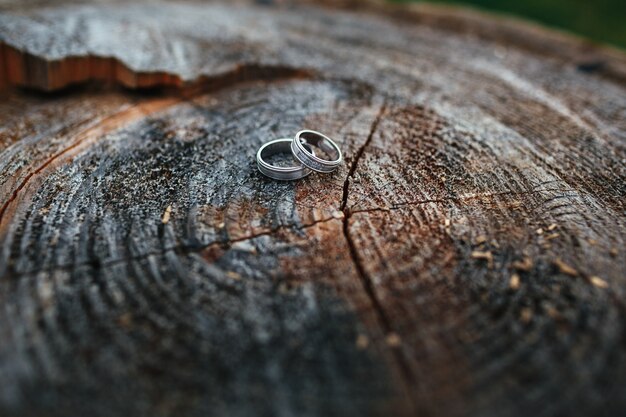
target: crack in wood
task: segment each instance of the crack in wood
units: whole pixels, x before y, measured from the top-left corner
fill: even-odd
[[[345,210],[347,203],[349,190],[350,178],[353,178],[355,172],[359,161],[363,154],[366,147],[369,145],[386,109],[387,106],[386,99],[381,106],[373,122],[368,136],[366,140],[363,144],[357,151],[354,157],[354,161],[351,163],[350,168],[345,181],[344,182],[343,190],[342,199],[340,206],[340,210],[345,212]]]
[[[57,265],[49,268],[43,268],[7,274],[7,278],[18,278],[24,276],[31,275],[43,272],[51,273],[60,270],[71,270],[83,266],[91,266],[97,268],[108,267],[134,261],[139,261],[150,257],[163,255],[168,252],[176,252],[179,254],[187,254],[198,253],[208,249],[214,246],[227,246],[265,236],[270,236],[281,230],[290,229],[294,231],[301,231],[312,227],[318,224],[341,219],[335,216],[332,216],[327,218],[321,219],[302,225],[290,224],[282,225],[260,232],[232,239],[220,240],[213,241],[202,245],[175,245],[156,251],[152,251],[133,256],[124,257],[112,259],[105,261],[94,260]],[[168,227],[166,224],[162,226]]]
[[[544,190],[512,191],[505,191],[501,192],[480,194],[456,197],[452,196],[444,198],[409,201],[394,203],[390,206],[384,207],[379,206],[357,210],[349,209],[351,214],[375,212],[383,212],[397,210],[430,203],[446,203],[452,201],[460,202],[473,200],[503,196],[522,196],[553,192],[560,192],[564,193],[571,192],[575,192],[576,197],[582,195],[573,189],[546,189]],[[567,198],[573,196],[561,195],[556,198]]]
[[[357,246],[350,232],[350,218],[352,213],[347,206],[350,184],[350,179],[354,177],[359,162],[367,147],[371,142],[376,132],[386,110],[387,104],[386,99],[381,106],[377,115],[372,123],[368,137],[363,144],[357,151],[352,162],[344,183],[342,199],[340,209],[344,214],[342,230],[348,246],[350,257],[356,269],[357,274],[364,290],[372,304],[379,322],[386,335],[395,335],[391,319],[388,316],[381,301],[378,296],[372,279],[367,272],[359,257]],[[411,394],[416,382],[416,378],[407,361],[401,349],[401,346],[390,346],[394,360],[399,371],[402,377],[403,386],[406,395],[412,408],[412,414],[416,414],[421,408]]]

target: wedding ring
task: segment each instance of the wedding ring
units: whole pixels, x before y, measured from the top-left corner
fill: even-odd
[[[295,180],[305,177],[313,171],[295,161],[298,165],[296,166],[282,167],[270,164],[263,159],[273,155],[282,153],[291,154],[291,144],[293,140],[289,138],[282,138],[268,142],[261,146],[256,155],[257,165],[260,172],[269,177],[278,180]],[[304,149],[314,156],[314,150],[308,145],[303,145]]]
[[[318,132],[311,130],[302,130],[296,134],[291,144],[291,149],[295,158],[308,168],[315,171],[325,173],[329,173],[337,169],[342,161],[342,155],[340,150],[336,143],[328,137]],[[307,144],[313,147],[317,147],[328,155],[332,160],[323,159],[315,155],[311,150],[307,150]]]

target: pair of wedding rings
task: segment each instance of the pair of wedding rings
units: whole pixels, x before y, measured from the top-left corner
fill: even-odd
[[[318,132],[311,130],[302,130],[296,134],[294,138],[281,138],[265,143],[257,152],[256,158],[259,171],[268,177],[279,180],[296,180],[307,176],[313,171],[324,173],[334,172],[342,161],[342,154],[336,143],[328,137]],[[286,167],[274,165],[267,162],[266,158],[279,153],[291,153],[298,164]],[[323,159],[316,154],[316,149],[324,152],[331,159]]]

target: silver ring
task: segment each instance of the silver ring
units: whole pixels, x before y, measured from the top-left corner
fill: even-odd
[[[296,134],[291,144],[291,150],[296,159],[308,168],[315,171],[325,173],[329,173],[337,169],[342,161],[342,155],[340,150],[336,143],[326,136],[318,132],[311,130],[302,130]],[[330,156],[333,160],[326,160],[319,157],[305,147],[306,144],[320,149]]]
[[[276,154],[282,153],[291,154],[291,144],[293,140],[289,138],[281,138],[266,143],[260,147],[256,155],[257,165],[260,172],[268,177],[279,180],[296,180],[308,176],[312,171],[299,163],[297,166],[281,167],[270,164],[263,159]],[[310,152],[314,154],[313,149],[306,145]]]

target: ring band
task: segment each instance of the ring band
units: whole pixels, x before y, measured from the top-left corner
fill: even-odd
[[[291,144],[291,149],[294,156],[299,161],[305,166],[310,169],[318,172],[327,173],[334,172],[342,161],[342,155],[340,150],[336,143],[328,137],[318,132],[311,130],[302,130],[296,134]],[[306,144],[320,149],[330,156],[333,160],[326,160],[319,157],[305,147]]]
[[[270,164],[263,159],[276,154],[282,153],[291,154],[291,144],[293,140],[289,138],[281,138],[266,143],[260,147],[256,155],[257,165],[260,172],[268,177],[279,180],[296,180],[308,176],[312,171],[303,165],[284,167],[277,166]],[[310,153],[314,155],[314,151],[310,146],[306,145]]]

